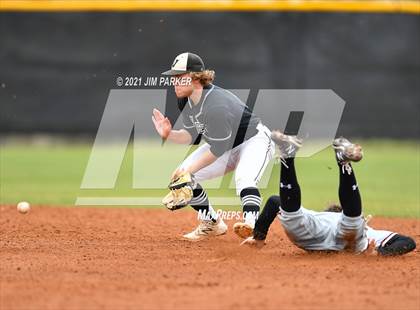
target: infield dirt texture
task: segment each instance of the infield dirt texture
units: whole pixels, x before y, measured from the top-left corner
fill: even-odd
[[[196,213],[189,211],[170,212],[166,210],[63,207],[33,207],[29,214],[22,215],[17,212],[15,206],[1,205],[0,227],[1,309],[383,309],[420,309],[420,269],[418,249],[402,257],[388,258],[363,255],[315,253],[309,254],[292,245],[277,222],[269,235],[267,247],[259,251],[239,246],[240,241],[231,230],[233,221],[228,221],[229,230],[227,235],[195,243],[182,240],[181,235],[191,230],[196,223]],[[371,223],[373,227],[384,228],[413,236],[419,245],[420,239],[420,219],[374,218]]]

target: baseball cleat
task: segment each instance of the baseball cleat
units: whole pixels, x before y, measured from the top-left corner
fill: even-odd
[[[184,238],[189,240],[192,241],[198,241],[208,237],[215,236],[224,235],[227,231],[227,226],[221,218],[219,218],[215,224],[212,220],[209,221],[205,220],[201,221],[197,228],[193,231],[187,234],[183,235]]]
[[[238,222],[233,225],[233,229],[234,233],[240,237],[240,238],[245,239],[252,236],[253,234],[253,228],[250,224],[242,222]]]
[[[338,163],[343,165],[348,163],[351,162],[357,162],[361,160],[363,156],[363,154],[362,147],[358,144],[354,144],[350,142],[350,141],[343,137],[341,137],[334,140],[332,146],[333,147],[335,151],[336,157]]]
[[[265,246],[266,243],[265,240],[258,240],[251,236],[251,237],[246,238],[240,245],[246,245],[255,248],[260,249]]]
[[[273,130],[271,134],[271,136],[272,140],[276,143],[279,148],[281,157],[284,158],[291,158],[295,157],[296,153],[302,145],[302,140],[298,138],[297,137],[297,136],[288,135],[284,134],[278,130]]]

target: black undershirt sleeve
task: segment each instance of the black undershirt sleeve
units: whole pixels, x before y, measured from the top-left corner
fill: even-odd
[[[254,230],[253,234],[255,239],[260,240],[265,240],[268,232],[269,228],[279,212],[280,202],[280,197],[276,195],[272,195],[267,201],[263,210],[256,221]]]

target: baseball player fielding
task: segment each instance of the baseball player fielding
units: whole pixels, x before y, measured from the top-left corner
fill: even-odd
[[[171,202],[169,209],[173,210],[188,204],[200,214],[200,224],[191,232],[184,235],[186,239],[196,241],[212,236],[224,235],[227,230],[227,226],[214,210],[205,189],[201,186],[200,182],[222,176],[231,171],[235,171],[236,193],[240,196],[244,217],[243,221],[235,223],[233,227],[234,231],[240,238],[251,237],[260,208],[262,198],[258,188],[258,184],[269,162],[274,154],[274,145],[270,137],[271,132],[251,110],[233,93],[213,84],[215,72],[211,70],[206,69],[203,61],[198,55],[186,52],[177,56],[173,62],[170,70],[163,72],[163,75],[175,76],[180,79],[191,80],[189,84],[175,83],[174,87],[183,122],[183,128],[174,131],[168,118],[155,108],[152,118],[156,130],[163,139],[180,144],[194,144],[203,139],[204,143],[181,163],[175,170],[172,176],[172,180],[177,179],[180,175],[191,174],[195,181],[188,201],[183,200],[182,205],[173,207],[173,198],[167,196],[164,202]]]

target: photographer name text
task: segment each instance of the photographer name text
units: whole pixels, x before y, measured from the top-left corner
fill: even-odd
[[[133,76],[128,76],[124,77],[118,76],[116,79],[116,85],[119,87],[155,87],[178,86],[183,86],[190,85],[191,81],[191,77],[162,76],[158,77],[154,76],[147,77]]]

